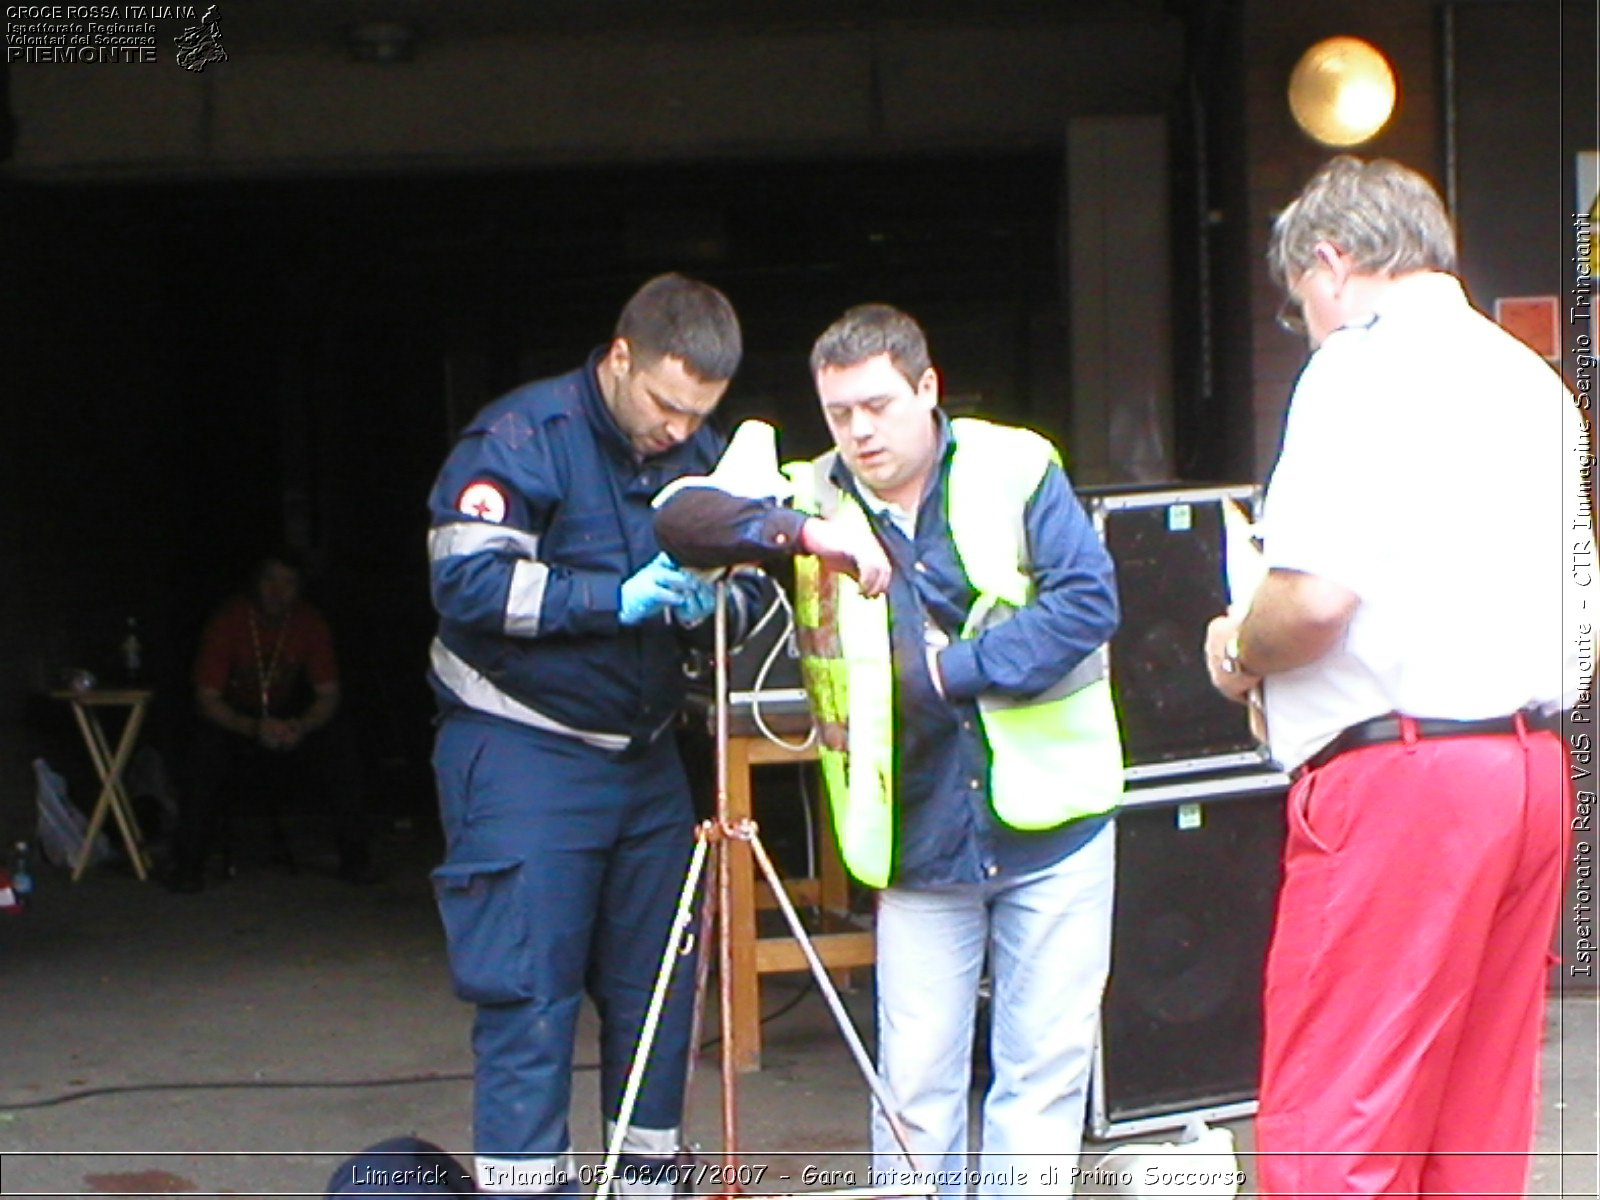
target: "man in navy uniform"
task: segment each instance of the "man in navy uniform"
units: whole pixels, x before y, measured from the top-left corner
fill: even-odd
[[[576,1020],[585,990],[594,998],[601,1020],[601,1102],[609,1139],[693,847],[693,811],[671,728],[683,695],[682,655],[688,628],[709,632],[713,591],[659,553],[649,500],[666,482],[713,467],[723,442],[706,423],[741,360],[741,331],[728,299],[704,283],[670,273],[648,281],[625,305],[611,341],[570,374],[526,384],[488,406],[469,424],[433,486],[429,543],[432,595],[441,623],[431,650],[431,678],[442,712],[434,760],[447,847],[434,879],[458,995],[478,1005],[474,1030],[476,1175],[482,1192],[536,1194],[567,1188],[572,1178],[567,1118]],[[624,1148],[624,1192],[664,1194],[678,1143],[692,998],[691,956],[680,961]],[[736,628],[749,597],[733,591]]]

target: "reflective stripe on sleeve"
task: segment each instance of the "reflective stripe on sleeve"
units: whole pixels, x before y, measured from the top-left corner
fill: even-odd
[[[504,613],[504,632],[511,636],[531,637],[538,635],[543,601],[551,569],[544,563],[521,558],[514,565]]]
[[[537,558],[540,542],[538,535],[500,525],[478,521],[464,521],[438,526],[430,530],[428,536],[429,562],[437,562],[443,559],[485,552],[504,552],[517,557],[532,559]]]

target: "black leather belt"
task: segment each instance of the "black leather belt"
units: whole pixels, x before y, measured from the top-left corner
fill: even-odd
[[[1347,728],[1304,763],[1305,771],[1320,768],[1339,755],[1355,749],[1403,741],[1405,736],[1400,716],[1393,714],[1370,719]],[[1463,721],[1438,718],[1411,718],[1419,739],[1431,739],[1514,734],[1516,730],[1516,715]],[[1560,713],[1545,715],[1532,710],[1526,710],[1520,714],[1528,730],[1560,730]]]

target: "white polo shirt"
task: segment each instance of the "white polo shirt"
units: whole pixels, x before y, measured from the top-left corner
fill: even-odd
[[[1457,280],[1448,274],[1420,273],[1397,280],[1371,317],[1332,333],[1306,366],[1292,397],[1283,449],[1266,492],[1263,534],[1267,565],[1315,574],[1352,590],[1361,600],[1342,643],[1319,661],[1266,679],[1264,693],[1271,751],[1286,768],[1296,767],[1349,725],[1387,713],[1466,720],[1504,716],[1528,705],[1573,704],[1593,656],[1588,603],[1596,602],[1588,511],[1579,482],[1583,426],[1573,397],[1546,362],[1469,305]]]

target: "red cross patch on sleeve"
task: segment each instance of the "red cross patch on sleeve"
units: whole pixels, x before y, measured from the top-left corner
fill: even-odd
[[[504,523],[507,511],[507,499],[500,487],[486,480],[475,480],[460,493],[457,504],[458,511],[471,518],[495,524]]]

